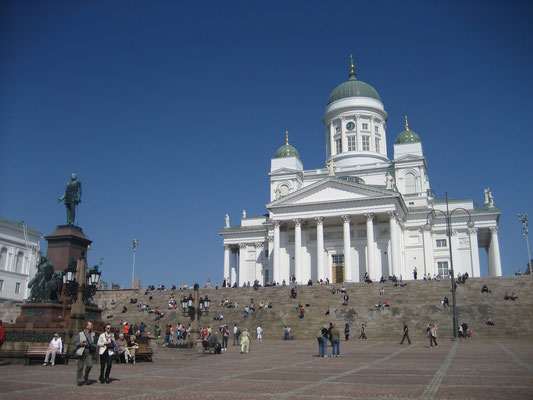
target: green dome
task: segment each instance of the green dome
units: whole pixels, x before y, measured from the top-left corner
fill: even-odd
[[[419,136],[416,132],[407,129],[400,133],[396,139],[395,144],[414,143],[422,142]]]
[[[300,159],[300,157],[299,153],[296,148],[291,145],[287,143],[279,148],[276,153],[275,157],[277,158],[294,156]]]
[[[364,82],[357,80],[355,72],[349,75],[349,80],[341,84],[334,89],[330,95],[328,101],[328,105],[335,101],[346,98],[355,97],[363,97],[372,98],[381,102],[381,99],[377,91],[371,86]]]

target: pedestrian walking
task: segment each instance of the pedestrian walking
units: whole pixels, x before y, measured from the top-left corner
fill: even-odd
[[[345,325],[344,332],[345,336],[345,340],[347,341],[349,340],[350,332],[350,328],[349,323],[346,323]]]
[[[89,376],[92,366],[92,358],[96,351],[96,347],[94,343],[94,334],[92,331],[93,326],[92,322],[87,322],[84,331],[79,332],[75,342],[77,363],[77,385],[81,386],[84,384],[90,384]]]
[[[340,357],[340,333],[338,327],[339,326],[335,323],[331,329],[330,332],[330,338],[332,345],[332,357]]]
[[[100,383],[110,383],[110,373],[112,366],[112,360],[114,355],[115,343],[113,335],[111,332],[111,327],[110,323],[105,325],[105,330],[99,337],[97,345],[99,347],[100,365],[100,374],[99,379]]]
[[[227,349],[229,334],[229,330],[227,326],[228,325],[224,325],[222,329],[222,350],[224,351],[228,350]]]
[[[233,342],[233,346],[235,346],[239,344],[239,337],[240,331],[237,325],[238,324],[235,324],[233,329],[234,337]]]
[[[403,344],[404,340],[407,339],[409,344],[411,344],[411,342],[408,333],[408,326],[405,321],[404,323],[403,330],[403,335],[400,344]]]
[[[262,333],[263,331],[261,327],[259,325],[256,330],[257,336],[257,341],[260,342],[262,341]]]
[[[250,335],[247,329],[245,328],[241,335],[241,354],[245,352],[248,354],[249,353],[250,341]]]
[[[435,347],[438,347],[438,344],[436,340],[437,334],[437,329],[435,325],[434,324],[430,324],[429,331],[430,347],[433,347],[433,342],[435,345]]]
[[[365,323],[363,323],[361,327],[359,339],[367,339],[367,337],[365,331]]]

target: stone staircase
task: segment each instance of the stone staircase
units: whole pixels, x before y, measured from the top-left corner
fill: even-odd
[[[231,329],[236,322],[241,329],[247,327],[255,338],[255,329],[259,324],[263,329],[264,340],[282,339],[285,326],[290,326],[295,339],[312,339],[321,325],[336,322],[342,331],[346,322],[350,324],[352,338],[358,338],[361,323],[366,322],[366,332],[369,339],[400,340],[404,320],[409,326],[411,339],[425,339],[427,322],[438,325],[440,338],[452,337],[452,301],[450,281],[419,281],[408,281],[405,287],[395,287],[390,283],[382,284],[376,283],[370,284],[354,283],[345,285],[350,298],[348,306],[342,306],[343,294],[331,294],[334,287],[340,288],[341,284],[318,286],[297,286],[298,294],[296,299],[289,299],[291,287],[241,288],[200,289],[201,297],[208,295],[211,300],[210,314],[200,320],[200,325],[210,325],[213,329],[223,323],[212,319],[220,311],[224,316],[224,322]],[[514,276],[493,278],[471,278],[457,288],[457,308],[459,325],[465,321],[477,337],[533,336],[533,276]],[[150,292],[153,298],[150,302],[141,290],[113,290],[99,291],[95,299],[100,307],[104,309],[103,319],[117,327],[123,318],[131,324],[146,322],[151,333],[156,324],[164,330],[164,324],[189,324],[189,318],[183,317],[181,310],[167,310],[168,300],[172,294],[178,302],[185,295],[193,292],[189,290],[161,291]],[[137,298],[139,303],[146,300],[151,307],[157,306],[166,315],[161,321],[154,321],[155,315],[140,312],[138,306],[129,304],[130,298]],[[260,302],[269,302],[273,305],[272,309],[251,311],[249,318],[244,319],[244,308],[253,298],[257,308]],[[226,298],[231,302],[237,303],[240,307],[231,309],[218,306]],[[379,310],[374,306],[383,299],[389,303],[390,308]],[[503,299],[505,292],[517,294],[518,299],[514,301]],[[300,319],[297,307],[299,303],[304,305],[305,317]],[[447,295],[451,303],[449,307],[443,307],[440,302]],[[486,283],[491,293],[481,293],[481,288]],[[485,323],[490,317],[496,325],[488,328]],[[128,309],[128,313],[120,313],[125,304]],[[386,292],[382,297],[379,293],[383,286]],[[324,315],[329,307],[330,315]]]

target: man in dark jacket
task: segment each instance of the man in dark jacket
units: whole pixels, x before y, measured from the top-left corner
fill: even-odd
[[[403,335],[400,344],[403,344],[404,340],[407,338],[409,344],[411,344],[411,342],[408,333],[408,326],[404,321],[403,331]]]

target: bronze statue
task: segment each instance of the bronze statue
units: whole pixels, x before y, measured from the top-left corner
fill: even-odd
[[[67,225],[74,225],[75,217],[76,206],[81,202],[81,196],[82,192],[81,187],[81,182],[76,180],[77,176],[74,172],[71,177],[71,182],[67,183],[65,193],[58,199],[58,203],[63,200],[66,207],[67,221]]]
[[[62,273],[59,271],[54,271],[53,265],[48,261],[46,257],[41,257],[35,276],[28,284],[28,288],[31,289],[29,298],[29,302],[37,303],[42,302],[58,302],[61,300],[62,278]]]

